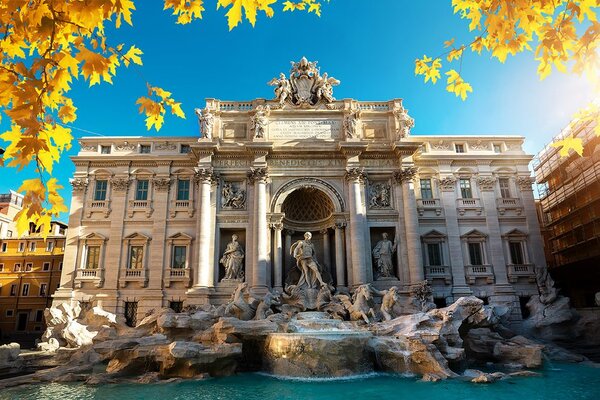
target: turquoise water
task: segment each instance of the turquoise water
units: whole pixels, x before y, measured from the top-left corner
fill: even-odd
[[[0,390],[0,399],[45,400],[49,399],[70,400],[76,399],[131,400],[148,399],[183,400],[197,399],[216,400],[231,400],[235,399],[252,400],[319,399],[336,400],[340,399],[351,400],[403,399],[418,400],[556,400],[600,400],[600,369],[574,365],[561,365],[543,371],[543,377],[531,377],[515,378],[486,385],[454,380],[433,383],[421,382],[417,379],[379,374],[362,378],[322,381],[285,380],[258,374],[243,374],[233,377],[209,379],[204,381],[185,381],[167,384],[128,384],[93,386],[78,384],[48,384]]]

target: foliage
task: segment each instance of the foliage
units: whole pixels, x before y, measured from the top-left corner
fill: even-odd
[[[19,235],[27,230],[30,222],[37,224],[45,237],[50,231],[49,220],[68,210],[57,191],[63,187],[51,176],[54,164],[60,160],[61,153],[69,149],[73,138],[68,125],[77,119],[77,108],[69,94],[74,79],[81,77],[91,86],[105,82],[110,84],[121,66],[142,65],[142,50],[133,45],[112,44],[105,28],[113,24],[117,29],[124,23],[131,25],[135,6],[133,0],[3,0],[0,4],[0,50],[2,54],[0,62],[0,109],[10,121],[10,129],[0,136],[8,144],[0,164],[22,169],[29,165],[34,165],[37,177],[25,180],[18,191],[25,192],[24,208],[16,217]],[[147,83],[148,95],[138,98],[139,112],[145,115],[147,129],[160,130],[168,110],[177,117],[185,118],[181,105],[173,99],[170,92]],[[229,8],[226,14],[230,30],[242,22],[242,9],[247,20],[254,26],[258,12],[264,12],[269,18],[275,14],[271,6],[279,0],[217,0],[217,7]],[[164,0],[164,9],[173,13],[178,24],[186,24],[201,18],[204,10],[204,0]],[[303,0],[296,2],[282,1],[283,11],[305,10],[320,16],[322,0]]]

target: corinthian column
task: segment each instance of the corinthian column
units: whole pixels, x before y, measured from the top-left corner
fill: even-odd
[[[335,224],[335,263],[337,287],[345,287],[345,257],[343,237],[344,237],[344,229],[346,225],[343,221]]]
[[[366,213],[362,198],[362,187],[366,179],[366,175],[362,169],[358,168],[351,168],[346,173],[345,177],[348,182],[350,198],[350,229],[352,264],[353,285],[355,286],[367,283],[368,279],[368,273],[366,269],[365,256],[365,233]]]
[[[196,173],[195,178],[199,186],[199,214],[200,221],[198,251],[198,263],[197,278],[195,286],[205,288],[209,288],[214,286],[214,264],[211,259],[213,254],[210,250],[212,242],[211,233],[211,218],[212,214],[211,209],[211,190],[214,174],[212,168],[198,168]]]
[[[402,212],[404,217],[406,236],[406,244],[408,251],[408,263],[410,274],[410,283],[415,284],[420,281],[424,280],[424,274],[422,262],[422,257],[420,236],[418,232],[419,221],[417,213],[413,179],[416,173],[416,167],[408,167],[394,173],[396,182],[400,182],[402,186],[403,208]]]
[[[271,225],[274,230],[274,260],[273,264],[274,270],[274,288],[280,292],[282,291],[283,287],[282,279],[283,273],[282,243],[282,234],[283,224],[279,222],[280,223],[274,223]]]
[[[249,183],[255,185],[254,196],[254,204],[255,208],[254,212],[255,218],[256,249],[252,273],[251,288],[259,291],[263,291],[267,289],[267,266],[268,244],[267,204],[266,189],[268,174],[267,168],[252,168],[248,174]]]

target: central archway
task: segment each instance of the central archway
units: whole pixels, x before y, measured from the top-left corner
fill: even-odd
[[[281,210],[284,215],[283,223],[286,227],[309,231],[322,229],[332,224],[332,220],[335,209],[333,203],[327,195],[322,191],[313,187],[303,187],[295,190],[286,197],[282,204]]]

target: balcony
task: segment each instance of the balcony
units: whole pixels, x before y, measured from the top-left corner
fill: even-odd
[[[123,269],[120,276],[119,281],[119,286],[122,288],[126,287],[128,283],[139,283],[141,287],[145,288],[148,284],[148,277],[146,269]]]
[[[440,216],[442,213],[442,208],[441,204],[440,199],[436,199],[430,198],[432,199],[417,199],[417,209],[419,216],[424,216],[425,213],[431,214],[434,212],[436,216]]]
[[[175,218],[178,212],[187,212],[190,218],[194,216],[193,202],[190,200],[171,200],[170,207],[170,217]]]
[[[444,283],[448,285],[452,283],[452,277],[451,272],[449,266],[425,266],[425,276],[428,281],[433,282],[434,279],[444,280]]]
[[[104,279],[104,269],[102,268],[97,269],[78,269],[77,274],[75,280],[75,284],[76,288],[81,289],[83,283],[93,283],[97,289],[103,287]]]
[[[464,216],[467,212],[476,214],[478,216],[482,214],[483,209],[481,205],[480,199],[476,198],[458,198],[457,201],[457,211],[460,216]]]
[[[505,215],[506,211],[514,211],[518,215],[522,215],[523,208],[520,199],[516,198],[497,198],[497,207],[499,215]]]
[[[169,287],[174,282],[184,282],[185,287],[191,287],[191,270],[188,268],[167,268],[166,271],[164,281],[165,287]]]
[[[107,219],[111,212],[110,205],[110,200],[95,200],[93,201],[87,201],[86,206],[85,218],[91,218],[92,214],[95,212],[103,213],[104,217]]]
[[[534,264],[507,264],[507,271],[509,282],[514,284],[518,282],[519,278],[526,278],[530,284],[536,282],[535,268]]]
[[[128,205],[128,217],[130,218],[134,216],[135,212],[144,212],[148,219],[152,214],[153,210],[151,206],[151,200],[129,200]]]
[[[468,285],[469,284],[475,284],[477,279],[485,279],[487,284],[494,284],[494,274],[492,265],[469,265],[465,267],[465,272]]]

